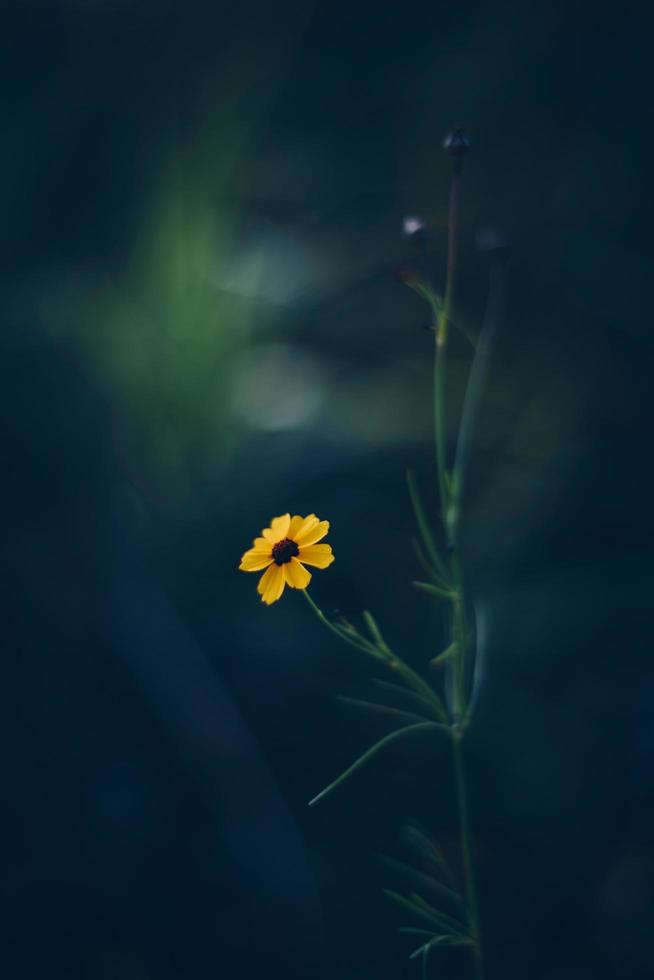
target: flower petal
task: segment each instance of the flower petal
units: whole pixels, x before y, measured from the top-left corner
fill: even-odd
[[[293,556],[290,561],[281,566],[287,583],[291,588],[305,589],[308,585],[312,577],[310,572]]]
[[[263,530],[261,535],[273,544],[287,537],[291,520],[289,512],[286,514],[272,519],[270,527]]]
[[[295,539],[300,547],[312,545],[321,540],[328,533],[330,525],[328,521],[319,521],[316,519],[315,523],[303,527]]]
[[[264,603],[269,605],[278,600],[284,591],[285,583],[285,579],[282,566],[276,564],[272,564],[263,575],[258,583],[257,590],[261,596]]]
[[[299,531],[305,521],[305,518],[299,515],[294,515],[291,521],[288,532],[288,537],[295,541],[295,536]]]
[[[264,537],[256,537],[253,542],[253,550],[258,550],[271,551],[271,543]]]
[[[320,568],[327,568],[335,559],[333,555],[331,546],[327,544],[315,544],[308,546],[301,546],[298,557],[300,562]]]
[[[311,514],[301,520],[299,527],[294,527],[294,540],[298,541],[299,538],[309,530],[317,525],[319,521],[315,514]]]
[[[266,551],[254,548],[244,553],[238,569],[249,572],[258,571],[268,566],[272,561],[272,554],[270,544]]]

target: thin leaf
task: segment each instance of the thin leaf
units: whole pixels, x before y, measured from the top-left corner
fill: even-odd
[[[422,980],[428,980],[428,960],[429,954],[433,944],[433,940],[432,942],[428,944],[424,952],[422,966]]]
[[[374,642],[378,645],[380,649],[384,650],[388,649],[378,626],[374,618],[370,612],[366,610],[364,610],[362,615],[372,637]]]
[[[358,699],[338,694],[337,698],[340,702],[351,706],[361,708],[371,712],[400,720],[409,721],[413,723],[427,720],[423,716],[385,705]]]
[[[455,657],[459,650],[459,645],[455,642],[453,642],[441,653],[429,661],[429,666],[433,668],[440,668],[449,660]]]
[[[388,666],[400,673],[407,685],[424,696],[432,707],[430,714],[435,715],[441,723],[445,723],[448,719],[443,705],[439,696],[423,678],[389,647],[382,635],[378,625],[370,612],[366,610],[362,614],[376,645],[376,649],[386,656]]]
[[[434,863],[455,893],[460,894],[457,879],[441,851],[431,837],[415,822],[404,827],[400,835],[402,841],[415,852]]]
[[[419,540],[413,537],[412,544],[419,563],[427,575],[438,585],[447,589],[447,583],[439,574],[430,562],[424,552]]]
[[[402,934],[411,935],[420,935],[424,936],[433,937],[433,933],[432,931],[415,927],[398,927],[397,932]]]
[[[433,909],[425,903],[416,902],[414,898],[407,898],[392,890],[385,889],[383,893],[394,902],[406,910],[428,922],[435,928],[450,931],[459,932],[459,927],[464,928],[466,927],[459,923],[451,917],[440,913]]]
[[[390,870],[403,876],[417,886],[431,891],[441,897],[462,907],[462,898],[458,892],[425,873],[406,863],[385,855],[379,855],[380,861]]]
[[[476,632],[476,644],[473,674],[470,697],[463,721],[465,728],[469,724],[477,705],[485,674],[487,647],[487,622],[485,606],[476,603],[475,608]]]
[[[313,806],[335,789],[357,771],[378,752],[383,748],[397,741],[408,734],[413,734],[430,730],[437,730],[440,726],[434,722],[423,722],[403,728],[391,733],[380,740],[369,749],[335,780],[310,801],[308,805]]]
[[[438,925],[431,916],[411,902],[407,899],[392,890],[384,889],[383,892],[387,897],[406,910],[428,922],[433,926]]]
[[[412,585],[416,588],[428,594],[445,600],[452,601],[458,598],[458,593],[454,591],[441,588],[431,583],[419,581],[413,581]]]
[[[453,932],[460,933],[466,930],[466,926],[464,922],[430,905],[422,896],[413,891],[408,898],[425,911],[440,919],[442,925],[448,926]]]
[[[423,677],[386,646],[385,648],[388,655],[387,662],[388,667],[399,675],[408,687],[420,694],[431,704],[436,716],[443,724],[447,724],[448,717],[441,699]]]
[[[359,649],[363,652],[367,653],[373,656],[377,659],[383,659],[379,651],[363,636],[350,624],[345,625],[335,622],[331,624],[333,628],[344,641]]]
[[[436,547],[435,542],[428,523],[415,476],[410,469],[407,473],[407,482],[412,505],[420,533],[428,555],[431,561],[443,579],[447,582],[450,577],[445,563],[441,558]]]
[[[379,660],[385,659],[384,655],[356,632],[352,633],[352,627],[348,626],[344,627],[330,620],[315,603],[306,589],[302,589],[301,593],[313,612],[326,627],[347,644],[374,657]]]
[[[375,678],[372,678],[370,683],[379,690],[409,702],[424,712],[425,710],[433,716],[434,708],[430,700],[418,693],[401,685]]]
[[[428,952],[430,948],[437,945],[453,947],[474,946],[474,941],[471,937],[442,934],[443,935],[434,936],[427,942],[416,949],[408,956],[412,960],[418,957],[421,953]]]

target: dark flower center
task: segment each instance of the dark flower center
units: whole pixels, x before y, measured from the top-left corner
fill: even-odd
[[[299,554],[299,548],[295,541],[286,538],[274,544],[272,551],[273,558],[276,564],[280,566],[286,563],[290,562],[291,558]]]

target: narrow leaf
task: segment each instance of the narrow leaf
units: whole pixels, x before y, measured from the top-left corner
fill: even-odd
[[[464,718],[464,725],[467,726],[470,722],[477,705],[485,674],[487,646],[487,623],[485,607],[475,604],[476,640],[474,665],[470,696]]]
[[[375,643],[382,649],[386,650],[387,648],[378,626],[375,620],[370,612],[364,609],[363,614],[363,618]]]
[[[419,540],[413,537],[412,544],[419,563],[427,575],[433,580],[436,585],[447,588],[447,582],[440,575],[433,566],[425,554]]]
[[[470,937],[455,935],[441,934],[443,935],[434,936],[428,941],[413,951],[409,956],[411,960],[415,959],[422,953],[427,952],[434,946],[438,945],[443,946],[454,947],[473,946],[474,942]]]
[[[444,580],[448,581],[449,577],[446,565],[439,555],[426,515],[414,473],[410,469],[407,473],[407,481],[411,502],[422,539],[430,559]]]
[[[433,926],[439,926],[430,915],[422,910],[407,899],[392,890],[384,889],[383,892],[389,899],[413,914],[423,919]]]
[[[390,706],[349,697],[338,694],[337,698],[340,702],[354,707],[358,707],[371,712],[400,720],[409,721],[413,723],[425,721],[425,717],[414,713],[395,708]]]
[[[389,898],[397,904],[414,915],[428,922],[435,928],[444,930],[457,932],[459,929],[459,924],[449,916],[437,912],[427,905],[417,902],[413,898],[409,899],[391,890],[385,889],[383,893]]]
[[[458,594],[455,591],[443,589],[431,583],[419,581],[413,581],[412,583],[414,587],[430,595],[446,600],[453,601],[458,598]]]
[[[409,897],[416,905],[440,920],[442,925],[449,928],[452,932],[460,933],[466,929],[465,924],[460,920],[431,906],[422,896],[412,891]]]
[[[401,685],[375,678],[372,678],[370,683],[375,686],[378,690],[382,691],[401,700],[411,703],[415,709],[425,713],[425,710],[431,717],[434,712],[434,707],[430,700],[418,693]]]
[[[440,726],[434,722],[422,722],[417,724],[408,726],[391,733],[380,740],[369,749],[334,781],[309,802],[308,806],[313,806],[335,789],[359,769],[380,750],[408,735],[431,730],[437,730]]]
[[[380,855],[379,858],[383,865],[392,871],[397,873],[417,886],[428,890],[442,898],[461,906],[463,900],[458,892],[436,880],[431,876],[406,863],[385,855]]]
[[[404,827],[400,835],[403,842],[416,853],[433,862],[448,882],[454,893],[459,894],[459,887],[455,876],[440,849],[429,835],[418,825],[414,823]]]
[[[438,719],[443,723],[447,723],[448,717],[441,700],[438,695],[425,679],[390,649],[386,647],[387,655],[387,666],[398,674],[408,687],[420,694],[432,705],[432,709]]]
[[[440,668],[449,660],[455,657],[459,649],[458,643],[453,642],[441,653],[429,661],[429,666],[433,668]]]
[[[424,952],[422,966],[422,980],[428,980],[428,960],[429,954],[433,944],[433,940],[432,942],[428,944]]]

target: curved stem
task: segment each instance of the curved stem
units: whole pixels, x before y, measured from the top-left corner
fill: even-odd
[[[374,656],[378,659],[386,659],[383,655],[374,648],[372,644],[367,643],[363,638],[351,636],[331,622],[313,600],[306,589],[302,589],[302,593],[306,600],[320,621],[342,641],[352,646],[356,649]]]

